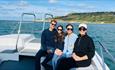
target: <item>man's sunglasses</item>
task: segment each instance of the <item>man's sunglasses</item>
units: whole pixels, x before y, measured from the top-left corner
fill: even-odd
[[[67,30],[69,30],[73,31],[73,29],[71,28],[67,28]]]
[[[56,26],[56,24],[51,23],[51,25]]]
[[[83,30],[84,31],[88,30],[87,29],[83,27],[79,28],[79,31]]]

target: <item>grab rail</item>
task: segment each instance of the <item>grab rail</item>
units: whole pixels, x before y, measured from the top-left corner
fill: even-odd
[[[102,47],[105,51],[111,58],[114,63],[115,63],[115,57],[113,56],[112,55],[107,49],[107,48],[103,46],[103,45],[99,40],[98,42]]]
[[[100,49],[102,58],[102,62],[104,62],[102,64],[103,70],[106,70],[106,66],[105,66],[103,53],[103,48],[101,46],[102,46],[101,44]],[[99,42],[98,40],[99,44],[101,43]]]
[[[43,27],[42,32],[45,28],[46,18],[46,16],[50,16],[53,20],[53,15],[48,13],[47,12],[44,16],[43,20],[44,22],[43,23]]]
[[[34,16],[34,22],[36,19],[36,15],[33,13],[22,13],[20,21],[18,30],[18,34],[16,44],[16,51],[18,51],[18,43],[20,35],[21,29],[22,24],[24,15],[30,15]]]
[[[103,50],[103,48],[105,52],[110,56],[112,61],[115,63],[115,57],[112,56],[112,55],[102,43],[98,40],[97,39],[98,44],[99,42],[100,48],[101,53],[102,61],[103,70],[106,70],[106,67],[104,61]],[[99,62],[100,62],[100,61],[99,60]]]

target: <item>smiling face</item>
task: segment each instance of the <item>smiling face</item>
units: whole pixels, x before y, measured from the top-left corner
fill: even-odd
[[[70,35],[73,31],[73,27],[71,26],[67,26],[66,30],[67,28],[67,34]]]
[[[55,27],[57,23],[52,21],[50,24],[50,28],[53,30]]]
[[[85,27],[81,27],[79,28],[79,32],[81,35],[85,35],[87,33],[87,29]]]
[[[57,29],[58,33],[61,33],[63,29],[62,27],[58,27]]]

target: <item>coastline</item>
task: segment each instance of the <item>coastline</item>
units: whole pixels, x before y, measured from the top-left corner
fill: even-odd
[[[82,23],[91,24],[115,24],[115,23],[112,23],[102,22],[101,21],[99,22],[100,21],[96,22],[84,21],[66,21],[58,19],[55,19],[60,23],[74,23],[78,24]],[[29,22],[35,22],[33,21],[38,22],[43,22],[43,20],[33,20]],[[20,21],[18,20],[0,20],[1,21]],[[45,22],[50,22],[50,20],[45,20]],[[27,22],[28,22],[28,21],[27,20]]]

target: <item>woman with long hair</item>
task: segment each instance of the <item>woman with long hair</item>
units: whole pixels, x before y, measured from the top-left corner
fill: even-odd
[[[56,49],[54,53],[54,55],[52,61],[53,70],[55,70],[56,64],[57,64],[57,60],[61,57],[63,51],[64,45],[64,37],[63,26],[59,25],[57,28],[57,32],[58,32],[55,37],[55,42],[56,44],[55,45]]]

